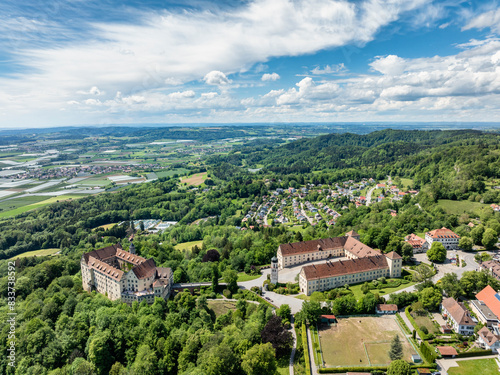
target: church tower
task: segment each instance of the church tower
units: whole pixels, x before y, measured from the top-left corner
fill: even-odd
[[[271,283],[275,284],[275,286],[278,282],[278,259],[275,257],[273,257],[271,261]]]
[[[132,254],[136,254],[136,250],[134,245],[132,241],[130,244],[129,251]]]

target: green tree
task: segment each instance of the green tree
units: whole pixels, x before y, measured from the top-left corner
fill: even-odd
[[[464,294],[461,284],[456,273],[446,273],[440,280],[440,285],[446,293],[447,295],[456,299]]]
[[[216,292],[219,284],[219,279],[220,273],[219,275],[218,267],[216,263],[215,263],[213,264],[212,265],[212,291],[215,292]]]
[[[283,320],[288,321],[290,320],[291,310],[290,306],[287,304],[282,304],[276,311],[276,315],[282,318]]]
[[[247,375],[258,375],[267,374],[271,375],[275,374],[277,369],[277,365],[275,356],[275,352],[270,342],[265,344],[261,344],[255,345],[246,352],[242,357],[242,367],[244,371]]]
[[[366,282],[361,286],[361,290],[363,294],[365,294],[369,292],[370,290],[370,286],[368,282]]]
[[[398,360],[392,361],[388,367],[387,374],[388,375],[410,375],[411,373],[411,367],[409,363],[403,360],[399,359]]]
[[[238,277],[237,272],[230,267],[227,267],[223,274],[224,281],[227,283],[227,289],[231,291],[232,293],[236,293],[238,289],[237,281]]]
[[[481,245],[482,243],[483,236],[485,229],[483,225],[479,225],[477,226],[471,230],[471,234],[472,240],[473,240],[475,245]]]
[[[393,361],[398,360],[402,358],[403,356],[403,348],[402,344],[398,335],[396,334],[393,338],[391,342],[391,346],[388,354],[392,362]]]
[[[426,283],[427,282],[431,279],[434,274],[434,272],[433,268],[425,264],[419,264],[415,269],[416,273],[414,273],[412,277],[413,281]]]
[[[489,250],[489,249],[493,249],[498,241],[498,235],[493,229],[489,228],[485,230],[485,231],[482,238],[482,243],[485,248]]]
[[[431,248],[427,251],[427,255],[428,259],[432,262],[436,262],[441,263],[445,261],[447,252],[445,248],[442,243],[436,241],[432,243]]]
[[[413,246],[407,242],[404,242],[401,249],[402,255],[404,261],[407,262],[413,257]]]
[[[440,290],[432,287],[427,287],[422,290],[419,294],[418,299],[422,304],[425,309],[433,311],[437,310],[442,300],[442,295]]]
[[[321,306],[319,302],[315,301],[304,301],[302,305],[302,309],[301,310],[304,314],[306,320],[311,324],[315,324],[319,318],[321,314]]]
[[[473,242],[472,238],[465,236],[464,236],[460,238],[458,246],[459,246],[459,248],[465,251],[471,251],[473,246]]]

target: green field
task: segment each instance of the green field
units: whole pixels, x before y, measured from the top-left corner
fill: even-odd
[[[261,275],[247,275],[247,274],[243,272],[239,272],[241,273],[238,273],[238,277],[237,282],[242,282],[254,280],[261,277]]]
[[[439,329],[437,329],[431,320],[428,316],[417,316],[415,313],[415,316],[412,312],[412,317],[413,317],[418,327],[420,327],[425,326],[431,334],[439,334]]]
[[[104,187],[110,185],[111,185],[112,181],[111,182],[108,178],[104,177],[105,178],[90,178],[83,180],[82,180],[74,184],[77,185],[84,186],[99,187]]]
[[[188,242],[180,243],[174,246],[177,249],[181,251],[186,251],[190,250],[196,245],[201,248],[202,244],[203,244],[203,240],[200,240],[196,241],[192,241]]]
[[[379,290],[380,289],[374,289],[370,291],[373,293],[377,293],[382,296],[383,295],[392,293],[402,289],[404,289],[411,286],[415,284],[414,282],[410,282],[406,284],[402,284],[398,287],[391,288],[389,287],[385,287]],[[351,285],[349,289],[353,292],[356,299],[359,300],[363,295],[361,288],[364,283],[359,283],[361,284]],[[393,280],[398,280],[396,279],[387,279],[388,283],[389,282]]]
[[[390,360],[388,356],[388,351],[391,341],[395,335],[399,335],[404,351],[403,359],[411,361],[411,354],[417,354],[398,326],[394,316],[385,316],[381,317],[362,317],[340,318],[337,323],[330,326],[322,326],[319,331],[323,358],[326,363],[326,367],[345,366],[351,366],[355,365],[364,366],[388,364]]]
[[[45,197],[35,197],[38,198],[43,198],[44,200],[22,206],[11,210],[5,211],[0,212],[0,218],[12,217],[31,210],[48,205],[52,203],[73,199],[77,199],[83,197],[78,195],[63,195],[65,196],[52,197],[48,199]],[[33,196],[29,198],[34,198]]]
[[[235,311],[236,309],[236,302],[231,301],[217,300],[209,300],[208,303],[208,307],[212,309],[215,313],[217,317],[224,314],[231,310],[231,311]]]
[[[30,257],[37,256],[42,256],[51,255],[61,250],[57,248],[50,248],[46,249],[36,250],[16,255],[7,260],[10,260],[20,258]]]
[[[484,204],[477,202],[465,201],[443,200],[438,200],[438,206],[443,208],[447,213],[452,214],[460,215],[460,214],[468,212],[472,212],[478,209],[484,208],[490,206],[488,204]]]
[[[413,180],[411,179],[405,178],[401,178],[401,181],[403,185],[403,189],[408,191],[413,184]]]
[[[28,205],[40,202],[48,198],[41,196],[26,196],[24,197],[17,198],[6,200],[0,203],[0,208],[3,211],[11,210]]]
[[[448,375],[475,375],[479,374],[484,375],[498,375],[499,371],[498,366],[494,358],[484,359],[469,360],[457,361],[458,367],[452,367],[448,369]]]

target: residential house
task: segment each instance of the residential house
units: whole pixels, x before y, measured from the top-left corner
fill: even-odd
[[[498,319],[500,316],[500,294],[495,291],[492,287],[488,285],[482,290],[478,293],[476,295],[477,300],[483,302]],[[481,319],[481,318],[478,314],[478,318]]]
[[[486,261],[481,263],[480,266],[480,270],[487,270],[498,280],[500,280],[500,262],[499,262],[495,260],[490,260],[492,261]]]
[[[457,302],[455,299],[450,297],[443,300],[441,306],[441,312],[443,316],[456,333],[467,336],[473,335],[474,331],[474,327],[478,324],[474,321],[469,312],[462,303]]]
[[[425,240],[413,233],[405,237],[405,241],[412,245],[414,254],[415,253],[420,253],[427,252],[428,248],[428,244]]]
[[[497,353],[499,352],[500,344],[498,333],[494,334],[496,333],[491,332],[489,328],[485,327],[483,327],[477,332],[478,336],[477,340],[476,341],[481,347],[492,350],[493,353]]]
[[[485,301],[479,300],[472,300],[469,304],[471,309],[476,315],[479,321],[488,327],[492,327],[498,325],[499,321],[497,316],[488,306]]]
[[[375,312],[378,314],[384,315],[387,314],[396,314],[398,310],[398,306],[395,304],[377,304],[376,307]]]

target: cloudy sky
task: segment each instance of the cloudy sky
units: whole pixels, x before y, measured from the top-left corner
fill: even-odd
[[[500,3],[487,1],[425,0],[272,0],[226,1],[84,0],[19,1],[5,0],[0,3],[0,128],[90,124],[145,123],[395,121],[500,121]]]

